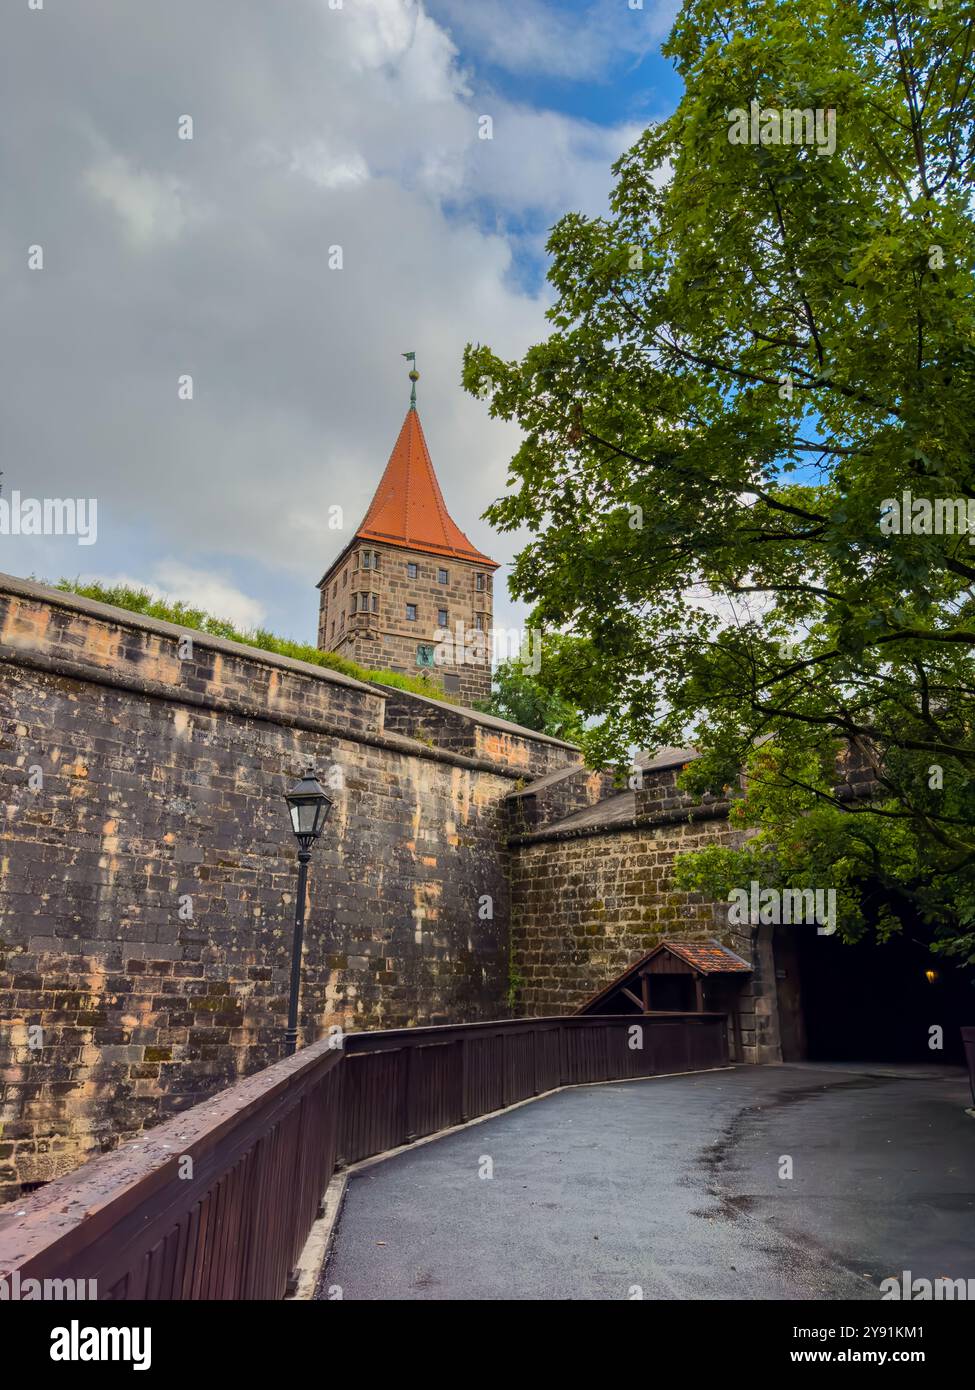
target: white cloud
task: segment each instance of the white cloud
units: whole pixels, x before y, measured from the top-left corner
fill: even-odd
[[[336,155],[330,151],[324,142],[319,141],[301,149],[292,151],[290,157],[290,172],[298,173],[325,189],[338,189],[345,185],[363,183],[369,176],[369,169],[361,155],[354,151]]]
[[[547,335],[545,289],[528,288],[517,255],[566,209],[601,210],[611,185],[610,163],[635,131],[610,130],[509,103],[496,103],[494,141],[476,138],[481,107],[448,32],[412,0],[360,0],[334,11],[322,0],[292,0],[286,8],[257,0],[171,0],[164,6],[134,6],[127,0],[80,0],[58,10],[56,44],[25,6],[5,21],[8,117],[0,131],[7,171],[0,217],[0,246],[46,245],[44,279],[31,279],[20,256],[0,262],[0,290],[9,308],[0,363],[9,403],[4,483],[38,495],[99,497],[99,561],[107,570],[146,571],[168,563],[226,579],[239,618],[258,585],[294,635],[314,636],[317,601],[314,584],[349,535],[328,530],[328,507],[342,505],[349,528],[361,519],[396,437],[409,396],[402,350],[418,352],[421,415],[449,509],[475,543],[501,562],[511,558],[516,539],[494,534],[478,515],[502,491],[518,435],[459,389],[461,353],[470,339],[514,357]],[[68,563],[42,552],[18,561],[21,571],[53,572]],[[176,138],[182,114],[194,117],[194,140]],[[192,374],[193,401],[178,400],[177,381]],[[328,268],[332,245],[343,247],[344,269]],[[510,626],[511,612],[500,593],[498,620]]]
[[[592,80],[605,74],[612,60],[627,55],[638,57],[655,47],[669,30],[680,4],[675,0],[596,0],[583,11],[570,11],[543,0],[477,0],[432,0],[433,11],[446,22],[451,32],[477,48],[483,60],[514,73],[548,74],[555,77]]]
[[[83,576],[82,583],[94,579],[107,587],[126,587],[147,592],[155,598],[168,602],[181,602],[231,622],[241,630],[250,631],[260,626],[266,618],[266,607],[261,601],[247,596],[223,576],[190,567],[178,561],[159,562],[151,569],[152,579],[138,578],[128,574]]]
[[[176,179],[134,170],[122,156],[115,155],[89,169],[85,175],[86,184],[99,197],[109,204],[118,215],[129,242],[138,247],[146,247],[157,241],[173,241],[178,237],[186,222],[181,186]]]
[[[601,204],[609,189],[611,164],[637,139],[643,128],[636,124],[607,128],[554,112],[499,101],[487,104],[494,123],[494,139],[477,142],[478,148],[472,150],[465,168],[465,187],[469,196],[494,199],[509,214],[534,209],[593,209]]]

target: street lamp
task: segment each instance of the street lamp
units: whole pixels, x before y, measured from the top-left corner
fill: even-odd
[[[285,1045],[285,1055],[293,1055],[296,1049],[298,1026],[298,1012],[303,934],[307,892],[307,867],[311,857],[311,848],[322,832],[332,804],[315,776],[313,765],[309,765],[301,777],[285,794],[294,833],[298,842],[298,857],[299,865],[292,952],[288,1021]]]

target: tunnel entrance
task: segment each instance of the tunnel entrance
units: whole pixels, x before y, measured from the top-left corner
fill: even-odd
[[[819,935],[813,926],[776,928],[774,940],[783,1060],[860,1061],[963,1065],[964,1060],[959,1027],[975,1023],[975,971],[961,968],[950,958],[933,954],[926,942],[905,933],[881,945],[872,938],[847,946],[836,936]],[[939,1051],[928,1046],[932,1027],[943,1029],[943,1047]]]

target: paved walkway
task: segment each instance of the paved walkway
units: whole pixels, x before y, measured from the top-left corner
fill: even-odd
[[[959,1071],[803,1065],[744,1069],[566,1090],[420,1147],[352,1176],[324,1286],[340,1285],[344,1299],[627,1299],[637,1285],[645,1299],[782,1299],[879,1298],[879,1280],[909,1269],[915,1276],[975,1278],[975,1121],[967,1116],[968,1084]],[[792,1158],[792,1178],[778,1176],[783,1157]],[[477,1176],[487,1158],[493,1165],[492,1179]]]

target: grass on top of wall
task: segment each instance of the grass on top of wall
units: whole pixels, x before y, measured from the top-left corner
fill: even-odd
[[[55,588],[106,604],[297,660],[328,668],[365,683],[388,685],[413,693],[454,703],[432,682],[422,677],[413,677],[389,670],[373,670],[333,653],[320,650],[313,646],[277,636],[261,628],[243,632],[230,622],[181,601],[169,601],[158,598],[146,590],[122,585],[108,586],[97,582],[81,583],[61,578]]]

